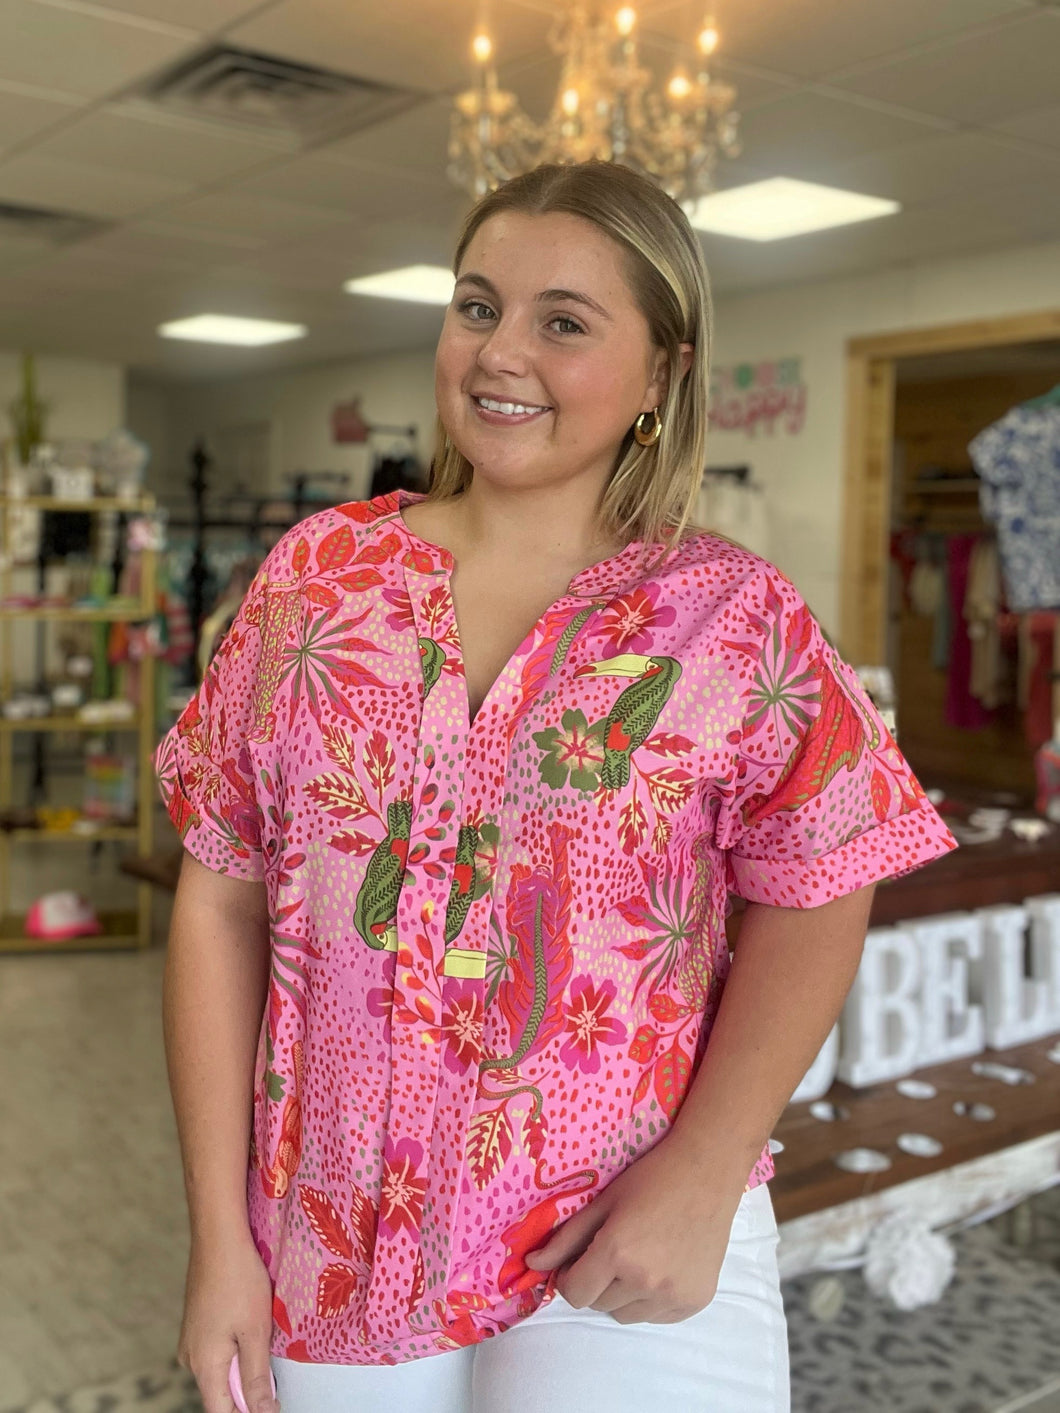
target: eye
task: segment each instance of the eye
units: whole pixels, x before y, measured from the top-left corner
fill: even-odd
[[[474,322],[480,322],[492,316],[493,311],[489,305],[480,300],[470,299],[461,304],[459,311]],[[476,311],[485,311],[484,315]]]
[[[584,333],[585,331],[581,325],[571,317],[566,315],[556,315],[550,322],[550,326],[555,325],[566,325],[556,330],[559,334],[567,335]]]

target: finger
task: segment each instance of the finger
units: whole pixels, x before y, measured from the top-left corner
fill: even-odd
[[[193,1370],[202,1400],[205,1413],[237,1413],[229,1389],[228,1378],[229,1356],[225,1356],[223,1362],[213,1362],[199,1369]]]
[[[576,1309],[593,1305],[613,1283],[612,1271],[603,1265],[603,1259],[590,1249],[557,1278],[555,1287],[567,1302]]]
[[[239,1365],[243,1394],[248,1413],[278,1413],[278,1404],[274,1396],[274,1383],[272,1377],[267,1344],[239,1348]]]
[[[675,1323],[679,1318],[671,1311],[660,1307],[650,1300],[642,1299],[628,1302],[620,1307],[609,1311],[612,1319],[621,1324],[648,1323]]]

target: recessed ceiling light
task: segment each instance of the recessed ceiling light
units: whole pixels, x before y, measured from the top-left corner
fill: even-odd
[[[158,332],[161,337],[243,346],[258,346],[286,341],[303,337],[308,332],[305,325],[213,314],[204,314],[159,325]]]
[[[343,288],[349,293],[442,305],[450,304],[455,283],[453,274],[447,268],[420,264],[345,281]]]
[[[711,194],[685,206],[692,225],[701,230],[761,242],[780,239],[893,214],[901,209],[897,202],[788,178],[774,178]]]

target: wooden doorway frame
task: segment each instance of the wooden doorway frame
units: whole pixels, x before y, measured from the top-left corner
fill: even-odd
[[[1060,309],[848,339],[846,347],[846,449],[843,497],[840,591],[839,644],[845,657],[855,663],[881,663],[885,661],[895,384],[895,360],[906,357],[1060,339]]]

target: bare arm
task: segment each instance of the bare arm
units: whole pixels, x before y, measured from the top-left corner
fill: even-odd
[[[269,934],[265,886],[216,874],[185,853],[173,911],[164,984],[164,1028],[167,1062],[183,1160],[192,1238],[180,1358],[196,1374],[208,1413],[229,1413],[233,1406],[227,1392],[227,1366],[238,1347],[246,1397],[252,1413],[269,1413],[275,1407],[268,1390],[268,1342],[271,1324],[271,1287],[253,1244],[247,1217],[246,1190],[256,1047],[268,982]]]
[[[728,1190],[734,1211],[749,1175],[784,1108],[819,1051],[840,1012],[860,963],[874,889],[874,884],[826,904],[803,910],[749,903],[741,926],[731,969],[702,1063],[675,1119],[668,1142],[686,1148],[700,1171],[707,1164]]]

